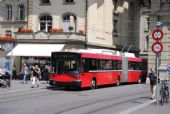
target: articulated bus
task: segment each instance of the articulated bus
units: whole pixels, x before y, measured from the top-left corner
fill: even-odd
[[[55,86],[60,86],[68,88],[75,88],[79,89],[87,87],[91,87],[93,89],[97,88],[98,86],[110,84],[119,85],[122,83],[130,83],[135,82],[135,83],[139,82],[146,77],[146,61],[142,58],[130,57],[114,55],[103,54],[83,52],[52,52],[51,59],[51,72],[49,76],[50,80],[50,85]]]

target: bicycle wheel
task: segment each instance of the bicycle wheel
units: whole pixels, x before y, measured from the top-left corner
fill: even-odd
[[[6,81],[2,81],[2,88],[6,88],[8,86]]]
[[[163,88],[160,89],[160,95],[159,102],[162,106],[163,104],[163,98],[164,100],[163,93]]]

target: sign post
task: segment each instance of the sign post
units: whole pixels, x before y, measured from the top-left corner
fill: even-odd
[[[159,68],[158,70],[159,66],[159,61],[160,57],[159,59],[161,53],[163,49],[163,47],[162,43],[158,42],[163,38],[163,34],[162,30],[157,28],[158,29],[156,29],[152,32],[152,36],[153,40],[157,41],[153,43],[152,46],[152,50],[155,54],[156,58],[155,63],[156,61],[156,68],[157,82],[156,97],[156,102],[158,106],[159,103],[159,88],[158,84],[159,72]]]

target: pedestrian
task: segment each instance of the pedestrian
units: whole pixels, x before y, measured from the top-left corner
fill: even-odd
[[[29,74],[29,69],[26,63],[25,64],[24,62],[23,67],[21,71],[21,73],[23,77],[23,82],[21,83],[29,83],[27,82]]]
[[[49,66],[50,65],[46,64],[43,71],[43,77],[47,82],[48,83],[49,78],[48,77],[50,69],[49,70]]]
[[[35,83],[37,83],[37,87],[39,87],[39,83],[40,85],[39,80],[40,70],[37,64],[36,63],[35,67],[32,68],[32,72],[31,77],[32,84],[31,88],[34,88]]]
[[[152,68],[150,68],[149,71],[149,76],[148,76],[150,80],[151,94],[152,94],[151,97],[152,100],[156,98],[156,90],[157,78],[155,72],[156,71]]]
[[[42,78],[41,75],[41,70],[38,64],[36,64],[35,66],[35,70],[36,69],[38,73],[38,77],[36,77],[40,80]]]
[[[17,74],[16,67],[17,66],[13,65],[12,72],[12,78],[16,80],[17,78]]]

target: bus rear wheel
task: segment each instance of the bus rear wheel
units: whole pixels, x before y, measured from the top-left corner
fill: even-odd
[[[96,79],[93,78],[91,81],[91,89],[96,89],[97,85],[96,87]]]
[[[139,77],[138,82],[138,84],[141,84],[142,82],[141,77]]]
[[[118,77],[116,82],[116,86],[120,86],[120,77]]]

